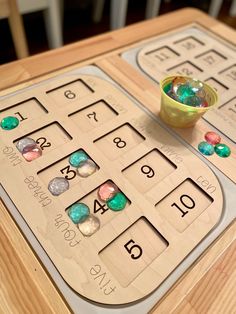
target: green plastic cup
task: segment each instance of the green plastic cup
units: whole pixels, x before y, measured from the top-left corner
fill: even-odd
[[[214,88],[203,82],[204,87],[206,94],[205,98],[208,103],[208,107],[194,107],[183,104],[175,100],[168,96],[164,90],[165,87],[172,82],[175,77],[183,77],[187,79],[192,79],[192,78],[185,76],[176,75],[172,75],[164,78],[160,83],[161,93],[161,103],[160,116],[163,121],[169,125],[174,127],[181,128],[186,128],[194,126],[199,119],[203,115],[210,109],[218,103],[218,95]]]

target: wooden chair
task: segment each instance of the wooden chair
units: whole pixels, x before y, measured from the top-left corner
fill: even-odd
[[[23,58],[28,56],[29,55],[27,43],[23,24],[22,19],[17,6],[16,0],[0,0],[0,18],[8,18],[8,20],[12,36],[17,58]]]
[[[128,0],[111,0],[110,27],[111,29],[115,29],[120,28],[125,26],[127,11],[128,4]],[[159,8],[160,6],[161,0],[147,0],[147,3],[145,13],[145,18],[148,19],[157,16],[159,12]],[[98,23],[101,19],[105,0],[94,0],[93,20]]]

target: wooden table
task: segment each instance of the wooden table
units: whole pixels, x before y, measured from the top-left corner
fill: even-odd
[[[64,71],[88,64],[94,63],[104,68],[109,67],[103,59],[109,60],[111,64],[122,67],[123,61],[116,56],[124,47],[169,30],[194,21],[224,37],[228,38],[232,43],[236,43],[235,32],[229,28],[199,11],[194,9],[184,9],[116,31],[108,33],[38,55],[0,66],[0,94],[3,95],[53,76]],[[0,272],[1,276],[0,287],[0,313],[66,313],[71,311],[68,305],[53,283],[48,272],[40,262],[4,205],[0,203]],[[236,244],[235,240],[236,234],[236,224],[234,221],[190,268],[155,307],[151,312],[160,313],[236,313],[236,308]],[[131,72],[133,80],[131,90],[142,103],[149,95],[160,96],[158,92],[149,81],[130,66],[126,66],[125,70]],[[151,101],[147,104],[151,110],[155,111]],[[122,72],[113,75],[123,79]]]

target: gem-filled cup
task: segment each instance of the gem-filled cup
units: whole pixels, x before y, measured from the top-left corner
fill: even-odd
[[[161,94],[161,103],[160,116],[163,121],[169,125],[174,127],[181,128],[186,128],[194,126],[201,116],[207,112],[211,108],[217,104],[218,100],[218,96],[216,92],[212,87],[207,84],[203,82],[197,81],[203,84],[204,92],[204,101],[202,106],[196,106],[194,101],[194,105],[189,105],[189,101],[186,101],[187,105],[177,100],[178,98],[174,92],[170,90],[173,80],[182,78],[193,82],[192,78],[184,76],[179,76],[169,76],[165,78],[160,82]],[[183,89],[182,82],[179,82],[180,86],[180,90]],[[192,97],[195,102],[194,95],[190,95],[189,98]],[[194,91],[195,86],[191,87]],[[194,84],[196,81],[194,79]]]

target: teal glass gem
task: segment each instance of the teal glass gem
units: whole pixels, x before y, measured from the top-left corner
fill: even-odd
[[[115,195],[115,196],[108,200],[107,203],[106,203],[109,208],[114,211],[119,211],[125,208],[126,205],[128,200],[127,199],[123,193],[119,192]]]
[[[69,216],[72,221],[76,224],[83,222],[89,215],[90,211],[88,206],[82,203],[75,203],[69,208],[68,213]]]
[[[178,100],[183,103],[185,98],[187,97],[194,96],[195,94],[191,87],[187,84],[183,85],[180,85],[178,88],[176,93],[178,97]]]
[[[199,97],[194,95],[195,96],[189,96],[185,98],[184,97],[183,103],[189,106],[196,107],[200,107],[202,101],[201,100]]]
[[[0,124],[2,129],[7,130],[11,130],[15,128],[19,125],[19,120],[15,117],[11,116],[7,116],[9,117],[6,117],[2,119]]]
[[[87,154],[82,150],[80,150],[78,151],[73,153],[69,158],[69,162],[71,166],[75,167],[79,167],[79,165],[83,162],[88,160],[89,158]]]
[[[218,156],[225,158],[225,157],[229,157],[231,153],[231,151],[229,147],[225,144],[218,143],[220,144],[216,144],[214,148],[215,151]]]
[[[214,152],[214,148],[212,144],[211,146],[211,144],[204,141],[200,143],[199,142],[198,149],[203,155],[209,156],[213,154]]]

